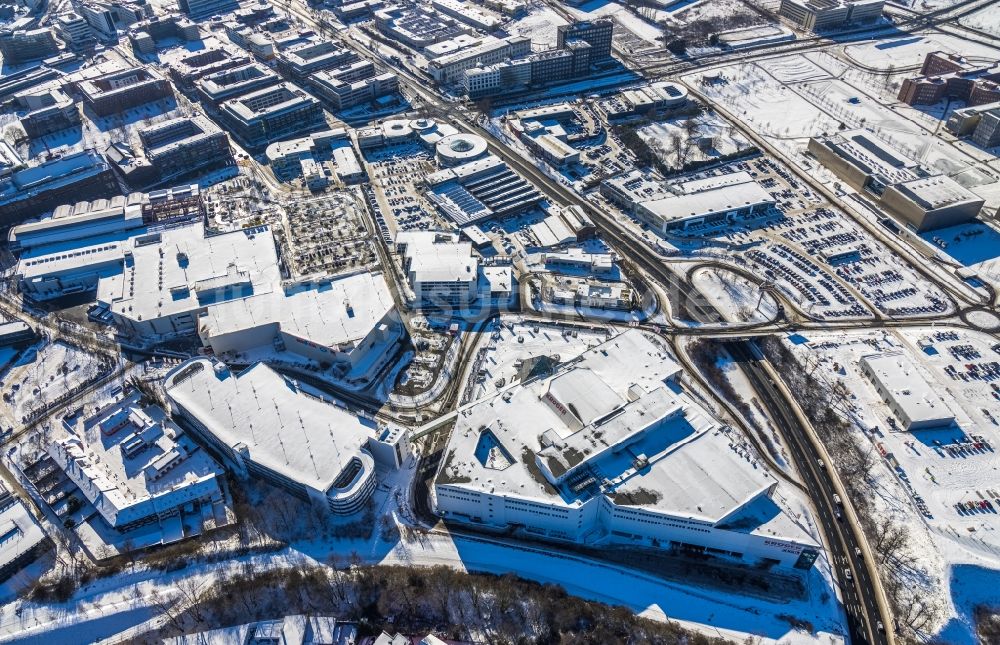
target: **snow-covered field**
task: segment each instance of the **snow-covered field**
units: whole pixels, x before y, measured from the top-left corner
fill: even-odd
[[[716,268],[706,268],[695,271],[692,277],[692,285],[708,299],[711,304],[720,312],[727,321],[736,322],[761,322],[773,319],[777,313],[777,304],[772,296],[760,290],[759,286],[732,272]]]
[[[973,28],[982,30],[994,35],[1000,36],[1000,13],[995,5],[983,9],[964,17],[960,18],[959,22],[964,25]]]
[[[901,330],[842,333],[800,333],[806,340],[790,346],[795,352],[818,366],[815,375],[829,383],[842,382],[851,396],[849,413],[858,440],[873,447],[878,457],[873,495],[880,508],[908,529],[917,572],[911,582],[943,609],[933,628],[946,643],[975,643],[972,613],[975,604],[997,600],[996,585],[1000,577],[1000,485],[995,474],[1000,467],[1000,401],[996,393],[1000,352],[994,337],[956,328],[938,327]],[[894,416],[869,380],[860,373],[859,359],[868,353],[903,350],[917,363],[919,373],[911,378],[925,380],[956,418],[951,427],[905,432],[892,425]]]
[[[40,343],[26,352],[0,376],[2,383],[3,403],[0,407],[0,427],[10,427],[20,425],[22,417],[38,406],[43,405],[97,375],[99,367],[91,355],[80,349],[58,341],[53,343]]]
[[[637,132],[660,156],[662,161],[669,166],[678,166],[683,165],[682,161],[697,161],[715,158],[748,149],[751,144],[739,132],[713,112],[707,112],[692,118],[685,117],[668,119],[643,126]],[[699,147],[698,140],[709,137],[712,141],[711,146]],[[691,130],[684,125],[689,121],[693,124]]]
[[[555,47],[557,27],[567,24],[566,20],[549,7],[543,4],[531,5],[528,14],[517,19],[507,26],[509,34],[531,38],[533,46],[548,48]]]
[[[599,0],[592,0],[574,8],[568,8],[570,12],[577,16],[582,20],[586,20],[608,16],[613,16],[620,25],[640,38],[652,44],[658,44],[662,36],[662,30],[654,24],[640,17],[621,4]]]
[[[885,70],[891,67],[897,70],[914,68],[917,73],[927,53],[935,51],[960,54],[974,60],[996,59],[998,55],[997,49],[980,43],[965,40],[959,37],[946,34],[935,33],[930,35],[905,35],[893,40],[886,40],[848,45],[843,49],[847,57],[868,67]],[[984,11],[996,14],[996,8],[992,7]]]

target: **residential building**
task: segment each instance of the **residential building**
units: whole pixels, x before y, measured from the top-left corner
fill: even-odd
[[[236,626],[199,632],[165,639],[166,645],[228,645],[237,643],[243,645],[356,645],[365,641],[358,638],[357,624],[345,622],[333,617],[296,615],[289,615],[275,620],[259,621]]]
[[[126,111],[144,104],[161,100],[173,96],[173,91],[168,80],[153,68],[133,67],[82,80],[77,84],[83,97],[84,105],[88,107],[98,116],[106,116]]]
[[[39,523],[22,501],[4,486],[0,484],[0,582],[6,581],[16,573],[36,560],[43,553],[52,547],[52,542],[43,531]]]
[[[184,47],[173,48],[161,54],[160,60],[168,69],[170,76],[179,87],[189,89],[193,87],[196,81],[206,76],[251,63],[250,57],[239,50],[235,50],[234,46],[221,43],[214,39],[205,39],[205,48],[191,53]]]
[[[75,484],[109,526],[119,531],[127,531],[144,525],[157,524],[166,542],[186,537],[182,517],[185,509],[195,507],[198,519],[204,514],[225,518],[221,467],[156,405],[143,405],[141,393],[133,392],[101,408],[91,416],[79,420],[68,437],[53,441],[48,450],[49,455]]]
[[[61,89],[57,87],[46,89],[31,89],[16,95],[15,99],[18,109],[26,111],[20,119],[21,124],[29,138],[34,139],[69,128],[79,126],[81,122],[81,116],[79,107],[74,100]]]
[[[268,143],[322,128],[327,124],[319,101],[296,86],[289,83],[276,84],[221,103],[220,115],[232,134],[249,147],[262,147]]]
[[[572,362],[556,366],[554,373],[510,386],[501,396],[489,397],[464,409],[451,434],[432,487],[434,512],[449,521],[548,540],[589,546],[626,545],[633,549],[711,557],[755,566],[811,568],[821,547],[782,499],[779,482],[761,463],[746,455],[746,441],[718,420],[677,383],[681,371],[659,339],[631,329],[591,349]]]
[[[50,28],[35,28],[33,29],[20,29],[12,30],[8,29],[0,31],[0,54],[5,64],[16,65],[53,56],[59,53],[59,47]]]
[[[227,465],[241,478],[260,478],[301,498],[329,508],[334,514],[349,515],[362,511],[377,486],[376,463],[395,469],[409,457],[409,444],[406,431],[400,428],[381,425],[373,419],[359,416],[337,405],[331,397],[259,363],[237,373],[213,358],[195,358],[177,366],[166,375],[164,385],[171,412],[195,431],[201,441],[223,456]],[[392,461],[381,461],[388,454]]]
[[[232,156],[228,138],[224,132],[204,116],[199,115],[194,117],[180,117],[142,128],[138,132],[146,158],[155,168],[160,179],[193,174],[201,169],[231,162]]]
[[[267,67],[259,63],[252,63],[205,75],[195,83],[199,94],[204,101],[213,106],[217,107],[225,101],[271,86],[279,85],[280,77]]]

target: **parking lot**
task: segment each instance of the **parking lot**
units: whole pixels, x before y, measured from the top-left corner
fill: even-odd
[[[417,144],[407,144],[373,151],[366,154],[370,177],[379,209],[392,236],[401,231],[420,230],[432,230],[445,225],[434,208],[422,195],[416,181],[437,169],[429,154]]]

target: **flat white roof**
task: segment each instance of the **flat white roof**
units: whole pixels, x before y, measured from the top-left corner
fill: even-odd
[[[168,397],[196,418],[218,441],[232,448],[244,445],[249,459],[289,479],[325,493],[377,430],[376,422],[358,416],[334,404],[332,400],[316,390],[278,373],[261,362],[237,374],[222,364],[206,358],[196,358],[180,365],[166,377],[165,386]]]
[[[395,306],[382,273],[362,273],[352,276],[306,285],[297,285],[255,296],[227,301],[208,308],[206,315],[201,320],[202,329],[210,337],[240,331],[276,322],[284,332],[326,347],[353,346],[364,338]]]
[[[895,186],[900,192],[909,196],[925,209],[932,210],[953,205],[978,202],[982,204],[984,200],[948,176],[942,175],[926,177],[902,183]]]
[[[550,377],[516,385],[502,395],[483,400],[460,415],[448,445],[438,484],[471,489],[497,496],[532,499],[555,505],[576,506],[590,496],[572,489],[575,474],[587,468],[601,491],[619,505],[641,507],[654,512],[718,523],[744,511],[777,482],[760,464],[754,465],[738,453],[719,422],[671,381],[681,369],[643,330],[629,330],[584,353]],[[779,510],[732,530],[787,536],[809,542],[813,541]],[[556,488],[542,471],[564,479]],[[647,462],[636,468],[636,455],[644,455]]]
[[[750,181],[682,195],[673,196],[642,202],[642,207],[654,215],[666,221],[682,220],[691,217],[705,216],[751,206],[774,203],[774,198],[755,181]]]
[[[20,500],[0,484],[0,566],[5,566],[35,547],[47,537],[40,525]]]
[[[921,424],[948,424],[955,416],[923,376],[913,359],[904,351],[894,351],[862,356],[861,361],[868,369],[882,389],[906,415],[911,423]]]

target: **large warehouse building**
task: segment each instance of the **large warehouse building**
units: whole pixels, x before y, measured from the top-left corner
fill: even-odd
[[[916,430],[950,425],[955,417],[932,386],[923,376],[911,357],[904,353],[897,351],[862,356],[860,363],[861,371],[870,381],[883,400],[890,408],[905,430]]]
[[[779,482],[738,448],[735,437],[675,383],[681,370],[659,345],[639,330],[630,330],[594,348],[546,378],[535,379],[478,402],[459,416],[434,483],[434,509],[443,518],[472,525],[517,531],[534,537],[594,545],[613,543],[706,555],[766,566],[811,567],[820,547],[774,494]]]
[[[376,464],[392,468],[400,467],[409,456],[408,438],[404,429],[380,425],[372,419],[358,416],[337,405],[329,397],[259,363],[237,373],[218,361],[196,357],[176,367],[165,378],[164,385],[172,413],[178,415],[242,477],[259,477],[300,497],[328,506],[336,514],[351,514],[361,510],[377,486]]]
[[[864,192],[877,201],[880,206],[912,228],[920,232],[954,225],[975,219],[986,202],[948,176],[930,174],[917,163],[876,138],[871,132],[859,129],[847,131],[828,137],[810,138],[807,150],[820,162],[851,188]]]

